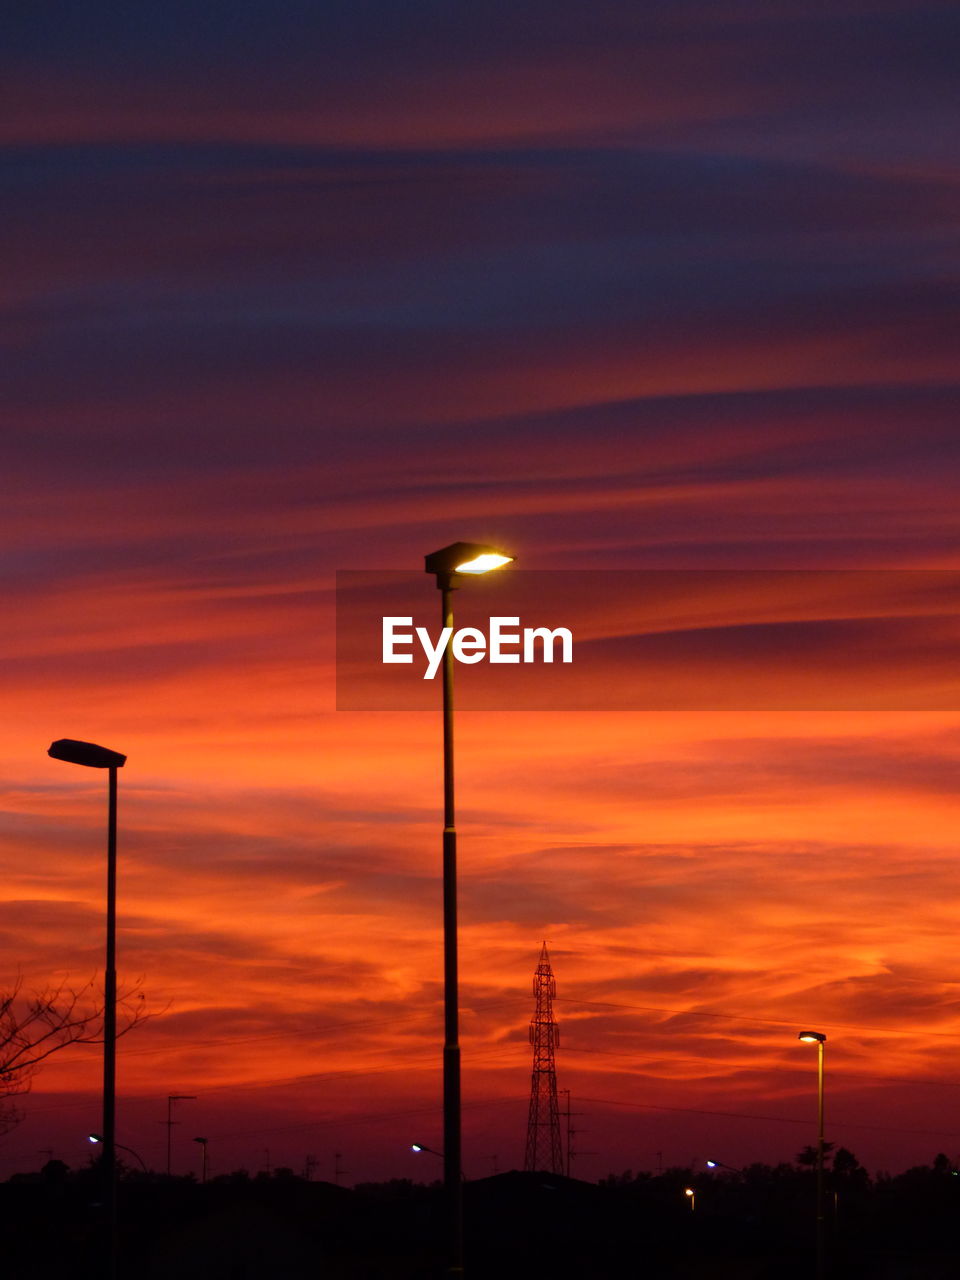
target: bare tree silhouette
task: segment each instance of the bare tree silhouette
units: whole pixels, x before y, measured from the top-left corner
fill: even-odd
[[[102,1044],[104,1005],[95,995],[95,978],[76,989],[65,982],[36,991],[26,991],[20,974],[6,992],[0,991],[0,1135],[9,1132],[23,1116],[11,1099],[27,1094],[40,1065],[53,1054],[73,1044]],[[118,1026],[118,1036],[125,1034],[151,1017],[146,1011],[144,994],[139,981],[118,995],[118,1007],[123,1019]]]

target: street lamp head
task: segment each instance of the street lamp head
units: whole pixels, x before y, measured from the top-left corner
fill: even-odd
[[[711,1169],[721,1168],[742,1175],[745,1171],[739,1167],[730,1165],[724,1162],[711,1158],[705,1160],[705,1166]]]
[[[686,1197],[694,1197],[695,1193],[694,1189],[688,1187],[683,1190]]]
[[[413,1143],[411,1146],[411,1150],[415,1153],[420,1153],[425,1152],[439,1157],[444,1158],[442,1151],[421,1143]]]
[[[88,1141],[92,1144],[100,1144],[103,1140],[101,1135],[94,1133],[88,1135]]]
[[[194,1137],[193,1141],[204,1146],[208,1143],[208,1137]]]
[[[805,1031],[798,1034],[798,1040],[804,1042],[818,1043],[823,1044],[827,1038],[825,1034],[813,1031]]]
[[[93,743],[69,739],[61,739],[52,743],[48,750],[48,755],[55,759],[94,768],[119,768],[125,764],[127,756]]]
[[[515,558],[490,545],[467,542],[457,542],[425,557],[425,572],[437,575],[439,585],[453,585],[454,574],[477,576],[511,563]]]
[[[496,552],[484,552],[456,566],[456,572],[480,575],[501,567],[511,562],[515,558]]]

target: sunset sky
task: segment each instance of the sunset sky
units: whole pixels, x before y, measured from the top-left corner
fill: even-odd
[[[0,984],[85,983],[103,966],[105,776],[47,758],[52,739],[90,739],[129,755],[120,779],[120,970],[157,1015],[120,1044],[117,1140],[163,1168],[167,1094],[182,1092],[173,1167],[199,1168],[192,1135],[208,1135],[212,1173],[317,1161],[315,1176],[353,1181],[440,1174],[410,1140],[441,1146],[440,688],[429,710],[337,710],[336,572],[411,573],[409,613],[439,608],[422,556],[459,538],[501,544],[517,555],[517,583],[568,569],[550,600],[589,613],[597,699],[515,711],[471,668],[478,700],[457,718],[465,1173],[475,1178],[522,1162],[530,1070],[531,979],[545,939],[558,983],[558,1086],[571,1091],[580,1177],[699,1161],[786,1161],[816,1137],[816,1052],[796,1032],[827,1033],[827,1137],[887,1171],[960,1153],[960,759],[957,259],[960,182],[956,5],[905,0],[322,0],[141,0],[13,5],[0,46],[4,208],[2,507],[4,588],[0,797]],[[38,1074],[20,1126],[0,1142],[0,1174],[90,1158],[84,1135],[99,1126],[100,1049],[67,1050]],[[667,603],[680,570],[713,577],[691,607],[663,612],[622,585],[655,570]],[[615,709],[652,645],[664,664],[657,710]],[[738,670],[798,681],[805,699],[776,704],[741,695]],[[846,695],[879,672],[899,692],[875,704]],[[727,627],[752,626],[748,659],[729,659]],[[800,605],[783,587],[789,571],[816,571]]]

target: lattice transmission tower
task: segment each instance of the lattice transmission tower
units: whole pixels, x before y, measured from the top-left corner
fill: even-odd
[[[536,1000],[535,1013],[530,1025],[530,1040],[533,1047],[533,1066],[524,1169],[528,1171],[543,1170],[559,1174],[564,1172],[554,1053],[559,1040],[558,1028],[553,1015],[553,1000],[557,992],[546,945],[544,941],[533,983],[533,992]]]

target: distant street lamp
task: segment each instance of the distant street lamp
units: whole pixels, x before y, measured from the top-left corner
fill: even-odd
[[[410,1150],[415,1153],[428,1153],[445,1160],[444,1152],[421,1143],[413,1143]],[[461,1181],[465,1181],[465,1176],[461,1170],[460,1176]],[[492,1160],[496,1161],[495,1155]]]
[[[116,1142],[115,1145],[116,1149],[124,1151],[133,1156],[139,1163],[144,1172],[148,1172],[147,1168],[141,1156],[133,1149]],[[88,1141],[92,1144],[101,1144],[103,1140],[102,1136],[94,1133],[88,1135]]]
[[[824,1275],[825,1259],[824,1184],[824,1047],[827,1035],[814,1031],[805,1031],[798,1034],[798,1041],[818,1044],[818,1137],[816,1171],[816,1268],[817,1280],[822,1280]]]
[[[691,1212],[695,1211],[695,1192],[693,1188],[688,1187],[684,1189],[684,1195],[689,1198]]]
[[[208,1138],[200,1136],[193,1139],[194,1142],[201,1145],[202,1151],[202,1168],[201,1183],[204,1185],[207,1179]]]
[[[714,1159],[708,1159],[704,1162],[709,1169],[720,1168],[735,1172],[742,1176],[744,1172],[743,1168],[736,1167]]]
[[[105,1273],[109,1278],[116,1274],[117,1224],[115,1115],[116,1107],[116,1042],[117,1038],[116,913],[117,815],[118,769],[126,763],[127,756],[96,744],[72,739],[53,741],[47,752],[51,758],[88,767],[108,770],[108,808],[106,918],[106,951],[104,980],[102,1137],[103,1149],[102,1172],[107,1235]]]
[[[444,1183],[448,1210],[448,1239],[449,1275],[460,1276],[463,1271],[462,1231],[460,1050],[459,1041],[456,842],[455,813],[453,710],[453,646],[448,642],[443,653],[443,757],[444,802],[443,848],[443,928],[445,1036],[443,1056]],[[492,547],[475,543],[457,542],[425,557],[425,571],[435,575],[441,595],[441,625],[453,634],[452,594],[466,577],[482,574],[510,563],[514,558]]]

